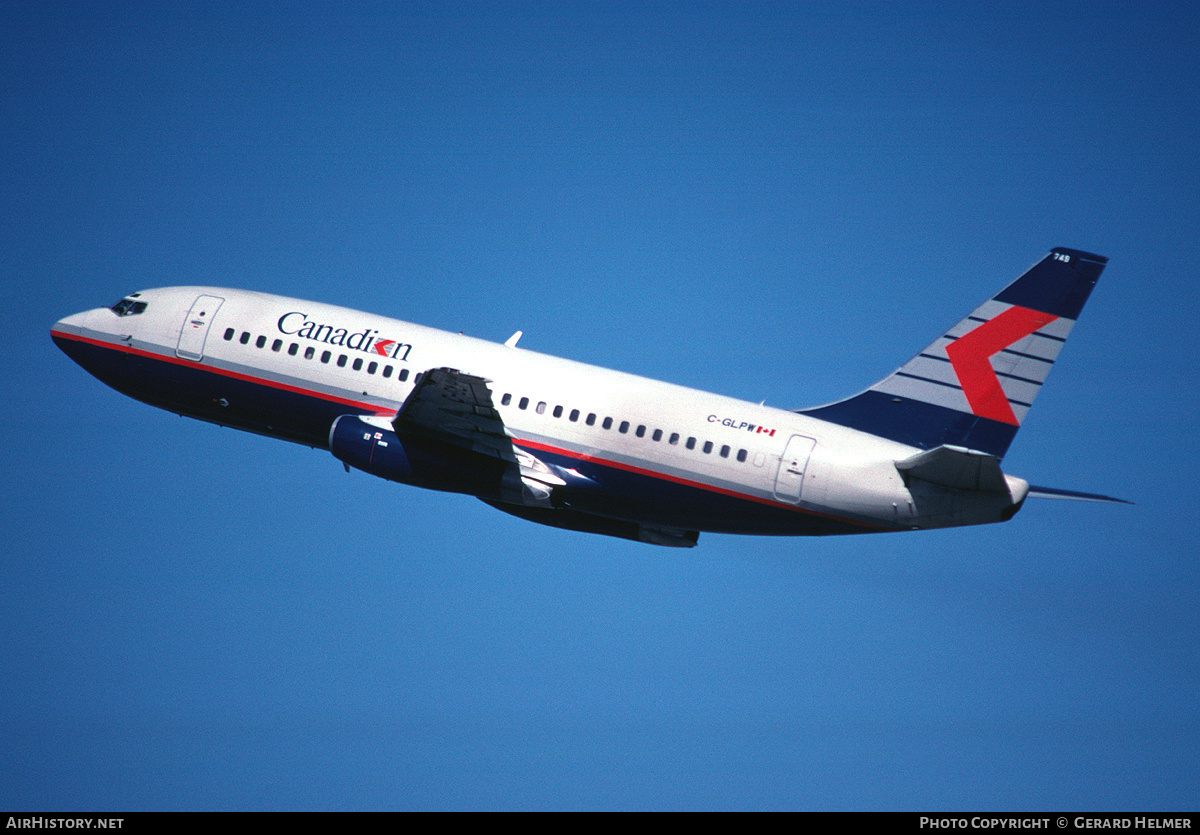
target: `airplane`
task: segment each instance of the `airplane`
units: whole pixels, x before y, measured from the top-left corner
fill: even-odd
[[[501,344],[335,306],[231,288],[185,286],[138,291],[109,306],[69,316],[54,324],[51,337],[66,354],[91,374],[123,394],[184,416],[320,448],[352,468],[395,482],[476,496],[499,510],[536,523],[665,546],[694,547],[700,532],[761,535],[821,535],[900,531],[1008,521],[1030,496],[1118,502],[1109,496],[1036,486],[1001,470],[1001,462],[1108,259],[1075,249],[1057,248],[886,378],[850,398],[811,408],[783,410],[520,349],[521,330]]]

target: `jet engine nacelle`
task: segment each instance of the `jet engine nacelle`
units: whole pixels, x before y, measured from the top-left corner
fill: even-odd
[[[413,469],[403,445],[387,418],[355,415],[342,415],[334,421],[329,433],[329,447],[334,456],[348,465],[385,479],[406,483],[413,482]]]
[[[387,416],[341,415],[334,421],[329,434],[329,447],[334,456],[347,465],[385,479],[430,489],[467,494],[494,500],[510,500],[506,477],[510,464],[495,457],[479,453],[454,444],[418,436],[400,438]]]

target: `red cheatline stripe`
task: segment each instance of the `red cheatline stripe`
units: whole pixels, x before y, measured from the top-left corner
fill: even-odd
[[[198,369],[223,376],[290,392],[318,398],[327,401],[368,410],[377,414],[388,415],[394,414],[394,410],[368,403],[319,392],[313,390],[217,367],[213,365],[202,365],[193,361],[88,337],[52,330],[52,336],[82,342],[110,350],[136,355]]]
[[[1059,317],[1047,313],[1018,306],[1013,306],[946,346],[946,350],[973,413],[981,417],[1013,425],[1020,425],[990,363],[990,357],[1033,333]]]
[[[885,531],[892,528],[814,511],[775,501],[669,475],[662,473],[598,457],[581,455],[568,450],[524,439],[513,438],[515,444],[558,454],[581,460],[591,460],[603,465],[650,477],[783,509],[854,525],[867,529]],[[378,414],[391,415],[393,411],[375,405],[338,397],[266,379],[207,365],[202,366],[193,361],[73,334],[52,330],[52,335],[93,345],[103,348],[147,357],[153,359],[201,369],[205,371],[249,382],[330,401],[372,410]]]
[[[595,456],[584,455],[565,449],[525,439],[514,438],[513,441],[520,446],[557,454],[584,461],[593,461],[602,465],[686,486],[758,503],[785,510],[832,520],[874,530],[885,531],[893,528],[815,511],[776,501],[674,476]]]

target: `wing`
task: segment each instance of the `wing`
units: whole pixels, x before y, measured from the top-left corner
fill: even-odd
[[[451,443],[508,460],[512,457],[513,444],[493,403],[486,379],[448,368],[437,368],[425,372],[393,420],[393,425],[398,435],[416,435]]]
[[[518,504],[548,505],[553,488],[565,485],[566,481],[542,461],[515,445],[494,404],[487,379],[449,368],[436,368],[425,372],[393,420],[393,427],[400,438],[423,438],[449,444],[511,463],[515,468],[516,480],[509,485],[515,492],[508,498]]]

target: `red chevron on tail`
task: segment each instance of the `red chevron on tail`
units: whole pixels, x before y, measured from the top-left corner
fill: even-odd
[[[1018,306],[1013,306],[944,347],[972,411],[979,416],[1014,425],[1020,425],[989,359],[993,356],[1058,318],[1050,314]]]

